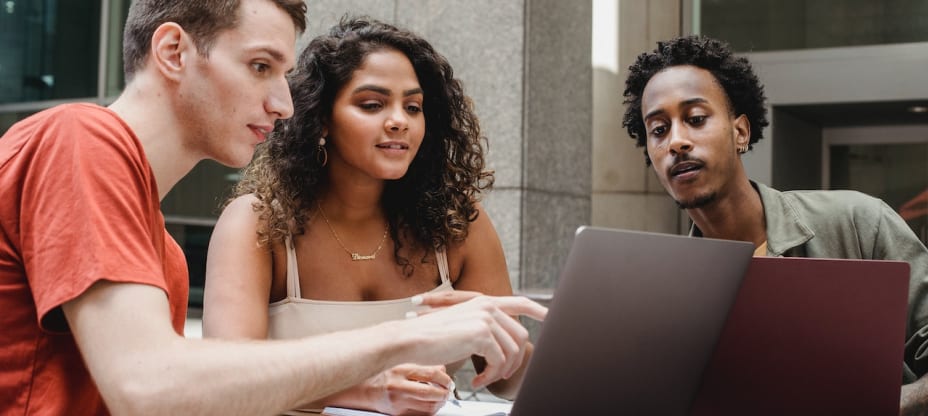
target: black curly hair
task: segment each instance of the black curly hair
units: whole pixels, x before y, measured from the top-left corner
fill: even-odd
[[[454,77],[450,63],[425,40],[412,32],[366,17],[350,18],[346,16],[326,34],[313,39],[301,54],[289,81],[294,107],[293,118],[278,121],[274,133],[257,150],[254,160],[245,170],[229,201],[241,195],[254,194],[258,200],[254,206],[261,220],[258,230],[260,244],[282,242],[287,236],[304,234],[327,174],[318,143],[325,125],[331,118],[335,97],[368,55],[379,50],[394,49],[404,54],[411,62],[423,92],[423,111],[426,129],[422,144],[404,176],[400,179],[387,181],[380,204],[388,222],[396,260],[409,276],[415,267],[399,253],[404,242],[423,252],[423,262],[428,252],[465,239],[469,226],[478,216],[477,203],[480,193],[493,185],[493,172],[485,169],[484,151],[485,137],[481,136],[479,125],[471,100],[464,94],[461,82]]]
[[[712,74],[724,91],[728,99],[731,111],[738,116],[745,115],[750,123],[751,131],[749,149],[762,138],[763,128],[769,124],[766,115],[764,90],[747,59],[735,56],[727,43],[707,37],[696,35],[678,37],[667,41],[658,42],[658,47],[653,52],[640,54],[634,64],[629,67],[630,72],[626,81],[626,88],[623,94],[627,105],[622,124],[627,130],[631,138],[636,140],[638,147],[645,147],[644,154],[647,165],[651,164],[646,145],[647,134],[642,113],[641,102],[644,89],[653,76],[669,67],[685,65],[690,65],[707,70]]]

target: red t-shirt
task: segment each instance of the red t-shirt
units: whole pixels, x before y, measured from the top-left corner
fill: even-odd
[[[173,325],[178,334],[183,334],[189,288],[186,263],[181,249],[165,230],[156,183],[140,143],[128,126],[113,111],[91,104],[67,104],[38,113],[14,125],[0,140],[0,408],[6,414],[107,414],[104,403],[83,362],[60,306],[80,295],[99,280],[148,284],[165,290],[170,304]]]

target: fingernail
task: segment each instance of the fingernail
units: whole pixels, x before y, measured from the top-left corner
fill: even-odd
[[[471,385],[473,390],[475,391],[480,389],[483,388],[483,384],[476,380],[472,380]]]
[[[412,304],[417,306],[422,304],[423,302],[423,296],[421,295],[415,295],[410,298]]]
[[[417,313],[414,311],[408,311],[407,313],[406,311],[405,318],[408,319],[412,319],[418,317],[418,313]]]

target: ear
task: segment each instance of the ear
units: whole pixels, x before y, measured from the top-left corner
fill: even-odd
[[[197,53],[191,39],[181,26],[173,22],[168,22],[159,26],[152,35],[150,58],[155,68],[168,79],[177,80],[182,73],[187,63],[187,56],[190,52]]]
[[[733,120],[733,131],[736,147],[739,148],[747,149],[751,136],[751,126],[746,115],[742,114]]]

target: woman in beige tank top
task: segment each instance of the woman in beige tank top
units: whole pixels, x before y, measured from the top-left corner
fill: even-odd
[[[279,123],[271,137],[260,147],[216,225],[209,248],[203,323],[204,336],[230,338],[290,338],[361,327],[407,315],[410,296],[435,290],[467,290],[506,296],[512,293],[499,236],[477,198],[492,185],[493,173],[485,169],[483,139],[474,110],[446,59],[416,34],[370,19],[344,19],[327,34],[314,39],[303,52],[289,81],[294,102],[294,117]],[[447,368],[406,365],[394,368],[348,390],[307,406],[337,405],[392,414],[433,413],[443,405],[451,380]],[[473,382],[503,397],[512,397],[520,383],[528,354],[521,368],[508,379],[487,380],[478,375]],[[479,357],[474,359],[478,373],[483,366]]]

